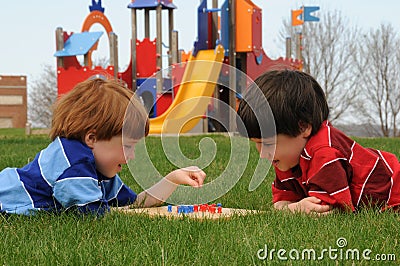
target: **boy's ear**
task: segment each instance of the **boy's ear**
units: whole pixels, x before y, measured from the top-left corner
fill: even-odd
[[[92,149],[94,148],[94,144],[95,144],[97,140],[95,132],[95,130],[91,131],[88,131],[85,135],[85,142],[88,147]]]
[[[309,124],[307,124],[307,126],[304,130],[303,132],[303,136],[304,138],[308,138],[311,134],[312,130],[312,126]]]
[[[306,123],[302,122],[299,122],[299,126],[300,128],[301,134],[304,138],[308,138],[311,134],[312,130],[312,128],[311,124]]]

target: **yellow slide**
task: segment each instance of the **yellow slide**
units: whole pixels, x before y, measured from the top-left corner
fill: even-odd
[[[150,119],[150,134],[171,133],[184,133],[189,131],[197,124],[204,114],[210,101],[222,67],[222,62],[224,58],[224,48],[219,44],[214,50],[200,50],[195,57],[191,54],[186,66],[179,89],[173,102],[164,113],[157,117]]]

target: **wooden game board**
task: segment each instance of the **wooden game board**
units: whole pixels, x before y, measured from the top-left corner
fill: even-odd
[[[168,212],[168,206],[160,206],[162,207],[140,208],[131,208],[123,207],[115,208],[114,210],[122,212],[129,214],[140,214],[147,215],[151,217],[162,216],[170,218],[176,217],[177,218],[181,217],[185,217],[197,219],[213,219],[228,218],[234,216],[243,216],[245,215],[258,213],[261,211],[253,210],[241,209],[227,208],[223,208],[221,213],[204,212],[180,213],[177,212],[177,206],[172,206],[172,212]]]

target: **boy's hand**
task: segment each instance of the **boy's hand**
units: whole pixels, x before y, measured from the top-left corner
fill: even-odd
[[[203,184],[204,180],[206,176],[205,172],[196,166],[192,166],[188,167],[175,170],[168,174],[165,178],[171,182],[176,184],[179,185],[189,185],[193,187],[201,187]]]
[[[317,213],[319,215],[326,214],[330,213],[333,207],[332,205],[328,205],[324,204],[321,200],[315,197],[307,197],[297,202],[291,203],[287,205],[288,209],[293,212],[303,212],[307,214],[313,213]]]

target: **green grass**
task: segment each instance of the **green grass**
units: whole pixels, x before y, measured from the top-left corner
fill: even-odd
[[[400,216],[394,212],[380,213],[375,210],[366,210],[356,214],[335,213],[325,217],[315,217],[298,214],[295,215],[276,211],[272,209],[270,185],[273,179],[273,171],[269,172],[261,185],[253,192],[248,192],[248,185],[258,158],[255,148],[251,144],[251,156],[243,177],[239,181],[227,194],[214,202],[220,202],[226,207],[259,209],[265,211],[260,214],[213,221],[209,220],[199,221],[186,218],[179,219],[151,218],[139,215],[136,216],[113,212],[100,219],[89,217],[79,217],[66,214],[60,215],[40,214],[32,217],[18,216],[0,216],[0,264],[7,265],[262,265],[266,264],[311,265],[321,264],[326,265],[397,265],[400,260]],[[0,130],[0,169],[10,166],[21,167],[34,158],[37,152],[48,145],[49,139],[45,136],[26,136],[9,131]],[[223,172],[229,159],[230,147],[229,138],[218,135],[211,136],[217,146],[217,155],[213,162],[205,169],[208,181],[215,179]],[[162,151],[160,137],[147,137],[146,143],[150,156],[161,174],[165,174],[175,168],[168,161]],[[362,145],[385,150],[400,155],[400,139],[356,139]],[[196,159],[200,154],[198,147],[200,141],[204,136],[180,138],[180,144],[183,154],[191,159]],[[339,260],[330,260],[329,253],[325,252],[323,260],[301,260],[301,251],[315,249],[317,258],[324,249],[338,249],[332,250],[331,256],[337,255]],[[376,254],[396,254],[396,261],[368,261],[361,258],[361,252],[366,249],[371,249],[370,257],[374,259]],[[137,192],[142,191],[126,168],[121,173],[121,178]],[[360,260],[345,259],[345,254],[348,249],[360,251]],[[274,256],[261,261],[257,256],[257,252],[266,247],[269,255]],[[347,246],[339,249],[335,241],[342,236],[347,240]],[[283,248],[287,253],[280,255],[289,259],[280,261],[277,251]],[[293,260],[289,258],[289,253],[294,256],[297,249],[300,253],[300,260]]]

